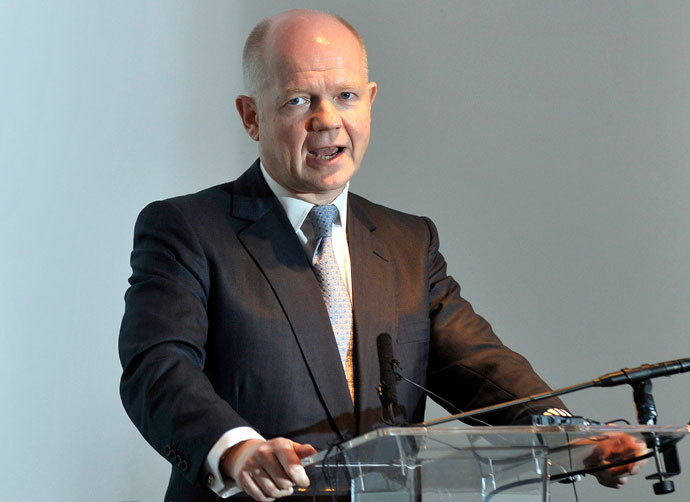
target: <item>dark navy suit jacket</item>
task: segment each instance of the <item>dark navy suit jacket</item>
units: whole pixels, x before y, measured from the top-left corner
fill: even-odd
[[[150,204],[141,213],[136,224],[131,264],[132,270],[118,347],[122,364],[121,395],[128,414],[147,441],[173,464],[166,500],[215,500],[215,494],[203,486],[203,462],[210,448],[226,430],[250,425],[267,438],[282,436],[323,449],[332,441],[368,432],[382,420],[376,387],[379,375],[375,337],[383,332],[393,335],[395,354],[407,378],[426,386],[465,410],[548,390],[524,358],[505,347],[462,297],[457,283],[446,272],[445,260],[439,252],[436,229],[430,220],[385,208],[351,193],[348,198],[347,234],[351,259],[356,362],[356,409],[351,400],[326,309],[316,279],[304,251],[281,206],[264,181],[257,162],[237,180],[196,193]],[[411,423],[423,420],[425,397],[415,387],[400,384],[398,391],[400,411]],[[521,407],[483,418],[495,423],[513,423],[529,409]],[[538,409],[564,405],[552,399]]]

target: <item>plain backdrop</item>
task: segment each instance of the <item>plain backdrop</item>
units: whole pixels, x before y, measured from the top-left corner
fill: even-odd
[[[583,381],[620,368],[690,356],[687,339],[690,320],[690,4],[686,2],[584,1],[463,2],[459,1],[123,1],[0,1],[0,336],[0,424],[4,441],[0,453],[0,500],[161,501],[170,468],[138,434],[124,413],[118,394],[117,336],[123,309],[134,220],[145,203],[235,179],[256,157],[256,145],[245,135],[233,105],[242,88],[239,57],[244,39],[257,20],[289,7],[306,6],[342,14],[359,29],[368,46],[372,79],[378,82],[371,146],[351,190],[400,210],[432,217],[440,230],[442,250],[464,293],[507,344],[526,355],[554,388]],[[635,418],[629,388],[587,391],[565,398],[572,411],[596,419]],[[690,418],[690,374],[654,381],[661,424],[686,424]],[[589,477],[577,485],[581,501],[652,501],[651,483],[638,476],[623,491],[599,489]],[[676,477],[677,493],[661,499],[666,502],[690,500],[690,477]],[[680,448],[686,473],[690,467],[690,440]],[[574,500],[571,490],[558,490],[558,500]]]

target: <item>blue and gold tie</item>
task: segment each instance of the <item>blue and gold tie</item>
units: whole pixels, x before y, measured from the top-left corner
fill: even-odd
[[[351,396],[354,402],[353,357],[353,328],[352,309],[348,290],[339,269],[335,256],[332,240],[332,224],[339,210],[333,205],[314,206],[308,216],[314,229],[316,244],[315,250],[311,262],[320,286],[321,292],[325,302],[337,344]]]

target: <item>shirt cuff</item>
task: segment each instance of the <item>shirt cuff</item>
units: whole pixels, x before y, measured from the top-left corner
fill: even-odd
[[[250,439],[264,439],[257,431],[250,427],[243,426],[231,429],[224,433],[214,445],[209,452],[204,463],[204,482],[207,487],[223,498],[226,498],[241,491],[235,484],[233,479],[222,474],[220,470],[220,461],[221,457],[228,449],[241,442]]]

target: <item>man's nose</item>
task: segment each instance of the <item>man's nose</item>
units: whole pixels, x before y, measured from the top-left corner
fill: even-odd
[[[311,120],[311,129],[315,131],[332,129],[340,127],[341,123],[340,115],[334,104],[328,100],[321,100],[315,108]]]

